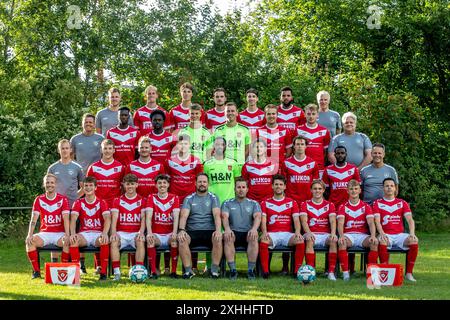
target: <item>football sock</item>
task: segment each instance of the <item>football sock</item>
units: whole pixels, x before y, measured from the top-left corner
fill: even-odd
[[[176,273],[177,269],[178,257],[178,248],[176,247],[171,247],[170,249],[171,267],[171,271],[172,273]]]
[[[236,270],[236,265],[235,261],[231,261],[233,262],[229,262],[227,263],[231,271],[232,270]]]
[[[189,266],[184,268],[185,269],[185,273],[193,273],[192,268],[193,267]]]
[[[269,250],[268,248],[269,244],[261,242],[259,248],[259,252],[262,268],[262,269],[264,273],[268,273],[269,271]]]
[[[70,253],[71,261],[75,263],[78,263],[80,259],[79,247],[70,247],[69,249]]]
[[[314,252],[312,253],[307,253],[305,254],[306,258],[306,264],[311,266],[315,268],[315,254]]]
[[[248,269],[249,271],[253,271],[254,270],[256,266],[256,262],[248,262]]]
[[[136,261],[135,265],[142,265],[143,266],[144,265],[143,261]]]
[[[62,251],[61,256],[61,260],[64,264],[65,263],[69,262],[70,256],[71,255],[67,252]]]
[[[342,250],[339,250],[338,252],[340,264],[343,272],[347,272],[349,271],[348,262],[348,253],[346,249]]]
[[[211,267],[211,273],[218,273],[219,269],[219,266],[218,265],[212,264]]]
[[[151,271],[152,273],[156,273],[156,248],[154,247],[148,247],[147,250],[148,257],[148,261],[150,265]]]
[[[120,273],[120,262],[119,260],[117,261],[112,261],[112,267],[115,275],[116,274]]]
[[[418,253],[418,244],[411,244],[409,247],[409,251],[407,254],[407,262],[406,273],[412,273],[413,271],[414,266]]]
[[[100,253],[95,253],[94,256],[94,262],[95,268],[98,268],[100,266],[101,262]]]
[[[371,264],[376,264],[378,259],[378,251],[370,250],[368,256],[368,263]]]
[[[32,265],[33,271],[40,271],[39,263],[38,259],[38,255],[36,250],[35,250],[27,252],[27,253],[29,260]]]
[[[170,267],[171,256],[170,252],[164,252],[164,265],[165,269],[169,269]]]
[[[388,250],[386,245],[384,245],[380,244],[378,250],[380,261],[380,263],[385,264],[389,262],[389,255]]]
[[[105,244],[100,246],[100,252],[101,270],[101,274],[106,275],[109,261],[109,245],[107,244]]]
[[[296,244],[295,253],[295,271],[294,269],[295,274],[296,274],[301,265],[302,265],[305,253],[305,243],[298,243],[300,244]]]
[[[328,257],[328,272],[330,273],[334,273],[335,271],[336,264],[337,260],[337,253],[335,252],[329,252]]]

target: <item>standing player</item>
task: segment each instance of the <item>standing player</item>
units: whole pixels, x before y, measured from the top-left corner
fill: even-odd
[[[308,139],[308,144],[306,150],[306,155],[312,158],[316,162],[319,172],[319,176],[321,179],[325,167],[325,163],[327,154],[327,150],[330,142],[330,134],[327,128],[322,126],[317,123],[318,115],[318,109],[317,105],[313,104],[308,104],[305,108],[307,123],[298,127],[296,131],[297,135],[303,136]]]
[[[156,110],[160,110],[164,114],[164,118],[168,120],[168,114],[166,110],[159,106],[156,102],[159,96],[157,88],[152,85],[148,85],[144,93],[147,101],[146,105],[138,109],[134,114],[133,119],[134,125],[139,131],[141,136],[147,135],[151,132],[153,127],[152,125],[151,116],[152,112]],[[168,123],[164,123],[164,127],[170,128]]]
[[[375,222],[379,235],[379,255],[381,263],[389,263],[389,254],[387,250],[393,247],[397,247],[404,250],[408,250],[406,272],[405,278],[410,281],[416,282],[413,276],[413,269],[418,253],[418,239],[415,233],[415,223],[412,217],[412,213],[408,203],[405,201],[396,197],[397,191],[397,186],[394,179],[390,178],[386,178],[383,182],[383,187],[384,193],[383,198],[375,201],[373,205],[373,213],[375,218]],[[408,225],[409,233],[404,233],[403,219],[405,218]]]
[[[265,112],[258,108],[257,104],[258,100],[258,91],[252,88],[247,90],[246,94],[247,102],[247,108],[239,113],[237,120],[239,123],[245,126],[249,129],[252,136],[258,128],[262,127],[265,123]]]
[[[114,280],[117,281],[121,279],[120,268],[120,250],[127,246],[131,246],[136,249],[136,265],[144,265],[145,247],[145,208],[146,206],[145,199],[138,195],[136,191],[138,184],[138,178],[132,174],[128,174],[123,178],[123,183],[125,194],[115,199],[111,209],[112,218],[111,229],[111,238],[110,236],[111,246],[110,251],[114,276]]]
[[[264,280],[269,278],[269,248],[272,249],[279,245],[284,246],[295,246],[295,275],[303,261],[305,249],[305,245],[301,233],[301,226],[299,218],[299,209],[295,200],[284,196],[284,192],[286,188],[286,180],[284,176],[277,174],[273,176],[272,184],[273,192],[273,197],[263,201],[261,205],[262,216],[260,246],[259,251],[262,267]],[[294,224],[294,230],[291,228]]]
[[[156,252],[156,247],[162,246],[166,246],[170,247],[170,256],[172,263],[170,276],[173,278],[178,278],[176,273],[178,257],[177,238],[178,225],[180,209],[179,198],[175,195],[168,192],[170,181],[170,176],[161,174],[156,177],[157,188],[158,192],[149,196],[146,207],[147,250],[153,278],[157,279]]]
[[[121,107],[119,110],[119,125],[115,127],[108,130],[105,137],[113,141],[115,146],[114,158],[125,166],[129,165],[136,157],[137,151],[137,147],[140,136],[140,134],[138,130],[128,124],[130,117],[130,109],[127,107]]]
[[[325,184],[319,179],[313,181],[311,187],[312,195],[312,199],[302,203],[300,207],[300,216],[302,227],[304,231],[303,236],[306,242],[306,264],[313,266],[315,269],[315,262],[316,258],[314,248],[320,248],[329,247],[328,260],[328,279],[336,282],[335,271],[337,256],[337,249],[336,222],[336,213],[335,206],[330,202],[324,199],[323,195],[325,191]]]
[[[189,125],[190,119],[190,107],[192,103],[193,90],[194,90],[193,86],[189,83],[185,83],[180,86],[180,94],[182,98],[182,102],[178,105],[170,110],[169,115],[168,122],[172,131],[176,131],[181,129]],[[202,110],[200,119],[202,124],[204,124],[206,119],[206,113]]]
[[[96,114],[96,132],[105,136],[107,131],[112,128],[118,125],[119,123],[118,109],[119,109],[121,99],[120,90],[114,87],[109,89],[108,93],[109,103],[108,107],[101,110]],[[128,124],[131,126],[133,125],[132,119],[130,116]]]
[[[107,280],[107,268],[109,260],[109,239],[108,235],[111,223],[111,218],[109,209],[105,201],[97,198],[95,194],[97,182],[95,178],[91,177],[86,177],[83,183],[83,189],[86,197],[77,200],[73,205],[70,216],[70,231],[71,235],[70,240],[71,245],[70,248],[71,261],[77,264],[80,260],[80,256],[79,247],[93,246],[100,247],[100,280]],[[78,234],[76,231],[77,221],[80,220],[80,228]]]
[[[57,184],[57,176],[48,173],[43,177],[43,182],[45,193],[37,197],[34,202],[27,236],[25,241],[26,245],[26,250],[28,257],[33,269],[32,279],[41,277],[37,249],[49,245],[56,245],[63,248],[61,258],[62,262],[69,262],[69,237],[70,233],[69,226],[69,206],[67,198],[61,195],[56,192]],[[40,229],[38,234],[33,234],[38,218],[40,218]]]
[[[330,98],[330,94],[326,91],[321,91],[317,93],[317,102],[320,108],[319,113],[319,117],[317,121],[319,124],[325,127],[329,130],[332,139],[336,135],[341,133],[342,125],[339,113],[335,111],[329,109]]]
[[[268,155],[274,163],[281,164],[284,160],[286,158],[290,156],[292,151],[291,149],[292,145],[292,129],[287,129],[278,124],[277,121],[278,108],[274,104],[270,104],[265,107],[265,111],[266,125],[256,130],[256,138],[264,138],[267,142],[267,153]]]
[[[388,177],[393,178],[396,184],[399,184],[398,176],[395,168],[384,163],[385,150],[385,146],[380,143],[374,143],[372,150],[372,154],[373,162],[361,170],[361,176],[363,191],[363,200],[371,205],[376,199],[381,199],[383,196],[383,180]]]
[[[350,278],[348,263],[348,257],[347,248],[354,246],[362,248],[371,248],[368,257],[368,262],[376,265],[378,257],[378,241],[376,237],[376,228],[372,211],[369,205],[360,200],[361,188],[359,182],[355,180],[351,180],[348,184],[348,188],[349,200],[339,208],[337,217],[338,223],[339,243],[339,259],[343,273],[343,280],[347,282]]]
[[[235,280],[237,277],[237,273],[235,259],[235,247],[247,247],[248,269],[247,276],[249,280],[255,280],[255,275],[254,271],[258,254],[258,231],[261,221],[261,209],[259,203],[246,197],[248,190],[247,181],[241,177],[235,180],[235,188],[236,198],[227,200],[222,204],[221,211],[222,222],[224,229],[224,253],[230,269],[230,279]]]
[[[249,189],[248,194],[248,198],[259,202],[271,196],[272,194],[271,188],[272,178],[273,175],[279,173],[279,167],[277,162],[272,162],[267,156],[267,145],[265,140],[261,139],[257,139],[252,144],[253,153],[255,154],[255,158],[245,163],[242,169],[242,176],[248,183]]]
[[[150,138],[151,146],[151,157],[158,162],[163,163],[171,156],[172,151],[176,144],[174,137],[170,132],[166,131],[163,127],[166,118],[164,112],[160,110],[155,110],[150,116],[152,123],[153,129],[146,135]]]
[[[79,164],[80,164],[83,170],[83,174],[86,174],[88,167],[93,163],[101,159],[101,143],[104,138],[101,134],[96,133],[95,128],[95,116],[91,114],[87,113],[83,115],[82,122],[82,132],[74,136],[70,139],[70,143],[72,148],[73,154],[73,159]]]
[[[226,93],[224,88],[216,88],[213,93],[213,98],[215,105],[215,107],[211,109],[206,112],[206,121],[205,126],[212,134],[218,126],[222,125],[227,122],[226,108],[225,104],[227,100]]]
[[[299,126],[305,124],[306,120],[304,111],[300,107],[293,105],[293,98],[292,89],[289,87],[284,87],[279,91],[281,92],[280,99],[281,103],[278,108],[278,117],[277,121],[280,126],[287,129],[293,131]]]

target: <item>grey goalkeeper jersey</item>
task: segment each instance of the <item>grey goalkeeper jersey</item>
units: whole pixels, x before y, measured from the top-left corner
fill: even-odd
[[[361,169],[360,174],[362,183],[363,191],[363,201],[371,204],[377,199],[381,199],[383,196],[383,180],[387,178],[393,178],[397,185],[399,183],[398,176],[396,170],[391,166],[384,164],[381,168],[377,168],[372,164],[371,164]]]
[[[75,161],[82,166],[84,175],[87,171],[87,170],[91,164],[101,159],[101,143],[105,137],[103,135],[96,133],[89,136],[82,133],[79,133],[71,138],[70,142],[73,152]]]
[[[196,193],[194,193],[185,198],[184,203],[183,201],[182,209],[189,209],[190,211],[187,221],[186,226],[186,231],[211,230],[216,230],[215,226],[214,219],[212,211],[215,207],[220,209],[219,200],[217,196],[210,192],[209,192],[204,196],[200,196]]]
[[[222,214],[228,214],[230,227],[232,231],[243,232],[248,232],[253,226],[254,214],[258,212],[261,213],[261,208],[258,202],[246,198],[240,202],[236,198],[225,201],[222,205]]]
[[[67,164],[63,164],[60,160],[51,165],[48,169],[48,173],[51,173],[57,176],[57,185],[56,192],[62,195],[64,195],[68,197],[70,208],[78,197],[77,193],[79,188],[79,183],[84,180],[84,175],[81,166],[77,163],[74,160]]]

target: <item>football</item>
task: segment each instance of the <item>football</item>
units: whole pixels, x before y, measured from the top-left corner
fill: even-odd
[[[309,265],[302,265],[298,270],[297,275],[297,279],[305,284],[308,284],[312,282],[316,279],[316,273],[315,268]]]
[[[134,283],[143,283],[148,277],[148,273],[146,268],[142,265],[133,265],[129,272],[129,276],[130,280]]]

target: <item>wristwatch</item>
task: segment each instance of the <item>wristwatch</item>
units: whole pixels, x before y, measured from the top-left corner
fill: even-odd
[[[182,231],[186,232],[187,231],[183,228],[179,228],[178,231],[178,232]]]

